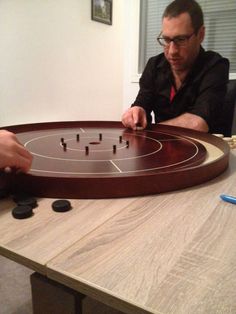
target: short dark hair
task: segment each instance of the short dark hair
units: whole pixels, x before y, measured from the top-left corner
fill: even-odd
[[[162,18],[167,17],[176,17],[183,13],[188,13],[190,16],[193,28],[196,34],[200,28],[204,23],[204,19],[202,10],[200,5],[194,0],[175,0],[169,4],[166,8],[163,14]]]

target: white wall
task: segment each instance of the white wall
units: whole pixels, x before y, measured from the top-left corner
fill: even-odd
[[[125,4],[125,10],[124,14],[125,20],[125,25],[124,48],[124,78],[123,82],[124,86],[123,89],[123,111],[125,111],[134,101],[138,92],[139,86],[138,82],[139,82],[140,75],[138,73],[138,62],[139,40],[139,16],[140,0],[128,0]]]
[[[125,47],[124,37],[126,31],[124,27],[125,23],[124,19],[127,12],[124,7],[126,0],[113,0],[113,26],[91,21],[91,0],[0,0],[0,126],[25,123],[49,121],[76,120],[119,120],[123,109],[124,93],[124,55]]]

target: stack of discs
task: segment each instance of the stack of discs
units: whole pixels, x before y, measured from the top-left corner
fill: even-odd
[[[13,195],[13,199],[14,201],[17,205],[14,209],[13,207],[12,213],[13,217],[17,219],[23,219],[31,217],[34,214],[32,210],[38,206],[36,198],[33,197],[23,193],[21,194],[17,194]]]
[[[236,148],[236,137],[234,141],[233,137],[223,137],[223,140],[228,143],[229,147],[230,145],[230,148],[234,149],[232,148]]]
[[[226,143],[227,142],[231,149],[232,147],[232,149],[236,148],[236,135],[232,135],[231,137],[224,137],[224,135],[222,134],[211,134],[213,135],[223,139]]]
[[[236,135],[232,135],[231,137],[233,140],[233,146],[232,144],[233,147],[231,148],[236,148]]]

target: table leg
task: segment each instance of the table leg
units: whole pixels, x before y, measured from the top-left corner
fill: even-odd
[[[71,289],[48,278],[37,273],[33,273],[30,278],[31,284],[32,295],[33,313],[36,314],[82,314],[82,300],[85,296]]]

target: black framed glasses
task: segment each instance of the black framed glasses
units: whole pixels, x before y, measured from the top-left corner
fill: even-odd
[[[194,31],[192,34],[188,35],[182,35],[176,36],[172,38],[165,36],[161,36],[161,33],[157,38],[157,40],[160,45],[164,47],[168,47],[172,41],[176,46],[183,47],[181,46],[186,46],[189,40],[195,33]]]

